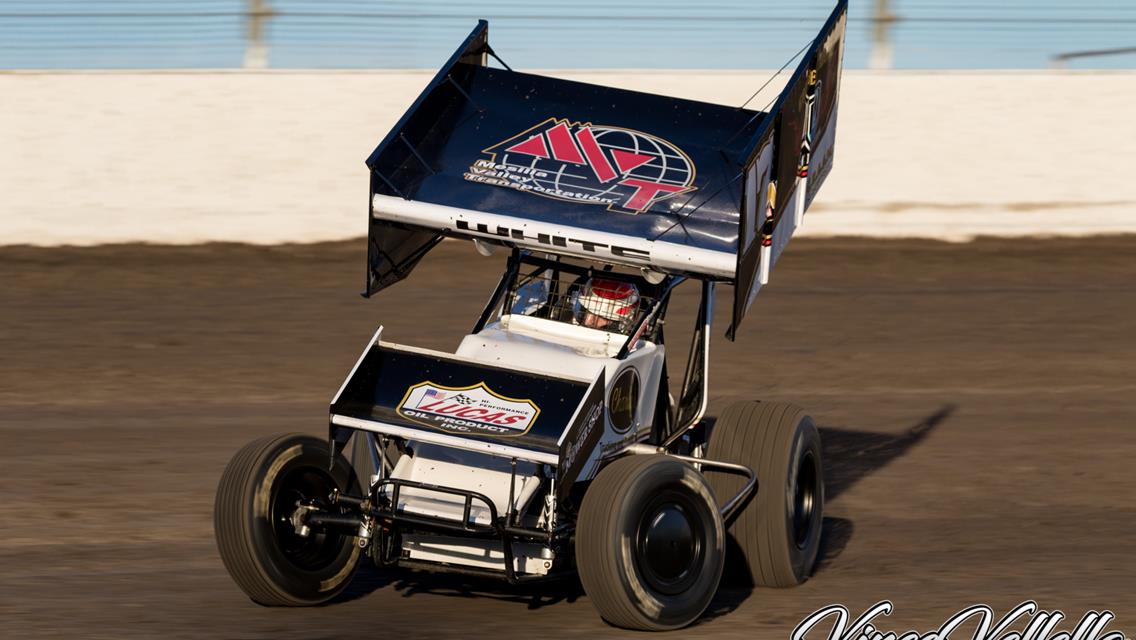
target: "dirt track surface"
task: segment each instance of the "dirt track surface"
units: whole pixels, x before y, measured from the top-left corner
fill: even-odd
[[[211,509],[216,483],[229,456],[253,437],[276,432],[325,433],[327,402],[378,323],[391,341],[451,350],[471,325],[493,285],[501,260],[479,258],[466,244],[445,243],[408,280],[369,302],[361,299],[363,242],[269,248],[223,245],[178,248],[135,246],[51,250],[0,248],[0,428],[4,505],[0,525],[0,613],[7,637],[390,637],[600,637],[632,635],[603,625],[576,584],[520,589],[448,577],[363,570],[342,601],[306,611],[253,606],[225,575],[212,540]],[[1136,373],[1136,237],[1057,241],[982,241],[967,245],[906,241],[797,241],[788,250],[734,345],[721,339],[729,290],[722,289],[713,352],[711,413],[737,397],[793,401],[809,408],[822,427],[829,484],[823,557],[815,577],[796,590],[722,590],[706,619],[678,637],[786,638],[797,621],[824,604],[843,603],[856,615],[878,600],[891,599],[897,610],[879,626],[898,631],[932,629],[964,606],[983,601],[1000,613],[1028,598],[1077,620],[1088,609],[1110,608],[1120,616],[1112,626],[1136,637]],[[689,325],[691,286],[667,329]]]

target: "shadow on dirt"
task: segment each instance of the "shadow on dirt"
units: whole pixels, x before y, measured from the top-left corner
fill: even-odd
[[[946,405],[898,435],[860,431],[833,427],[820,427],[824,461],[826,502],[831,502],[858,482],[903,455],[930,435],[932,431],[950,417],[958,408],[954,405]],[[823,521],[820,548],[815,573],[821,572],[832,566],[851,540],[855,527],[852,521],[845,518],[825,517]]]
[[[823,449],[825,478],[825,501],[832,501],[865,477],[877,471],[903,455],[930,435],[932,431],[952,415],[957,407],[953,405],[946,405],[898,435],[878,433],[832,427],[821,427],[820,431]]]
[[[710,605],[693,626],[697,626],[731,613],[740,607],[753,593],[753,588],[736,585],[723,584],[716,593]]]
[[[573,576],[541,583],[537,586],[532,584],[513,586],[504,581],[485,578],[475,578],[453,573],[435,573],[397,568],[381,570],[365,559],[349,587],[329,604],[348,601],[363,597],[376,590],[389,588],[405,597],[423,594],[446,597],[480,598],[526,605],[526,609],[533,610],[564,602],[574,602],[584,593],[579,581]]]
[[[503,581],[468,577],[452,573],[434,573],[401,569],[380,570],[364,560],[351,585],[329,605],[363,597],[378,589],[390,588],[406,597],[423,594],[447,597],[483,598],[523,605],[530,610],[577,600],[584,592],[578,580],[573,577],[536,585],[511,586]],[[955,412],[955,405],[946,405],[898,435],[831,427],[820,427],[825,465],[826,500],[831,501],[865,478],[908,452]],[[822,572],[833,565],[850,542],[855,528],[850,519],[826,516],[823,521],[820,548],[815,572]],[[701,620],[705,621],[733,612],[753,593],[751,588],[734,585],[721,588]],[[715,418],[706,418],[711,424]]]
[[[855,526],[850,519],[831,517],[825,517],[822,522],[821,539],[817,562],[814,568],[814,574],[828,569],[842,553],[852,538]]]

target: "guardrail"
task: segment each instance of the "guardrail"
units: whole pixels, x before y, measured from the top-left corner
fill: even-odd
[[[576,68],[719,68],[724,64],[777,68],[783,61],[783,51],[795,51],[812,36],[811,27],[830,13],[834,0],[758,3],[735,0],[695,3],[684,0],[580,0],[570,3],[535,3],[528,0],[485,0],[476,4],[449,0],[191,0],[175,3],[145,0],[0,0],[0,68],[434,68],[453,40],[468,31],[478,18],[489,18],[502,53],[523,68],[555,68],[565,63],[560,51],[571,48]],[[1129,44],[1136,25],[1136,5],[1120,0],[1112,4],[1002,7],[937,0],[855,2],[850,9],[848,69],[867,66],[1043,68],[1058,51],[1084,51]]]

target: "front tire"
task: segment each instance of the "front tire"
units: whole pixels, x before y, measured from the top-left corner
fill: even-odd
[[[723,569],[725,533],[716,502],[703,476],[687,463],[662,455],[635,455],[615,460],[600,472],[585,494],[577,522],[576,552],[579,575],[585,590],[602,617],[612,625],[636,630],[667,630],[683,627],[693,622],[705,611],[717,589]]]
[[[746,465],[758,475],[757,494],[728,525],[728,553],[731,557],[730,566],[740,569],[739,580],[756,586],[787,587],[798,585],[809,578],[818,556],[824,503],[824,485],[820,435],[811,418],[799,406],[783,403],[751,401],[736,403],[726,408],[711,431],[707,459]],[[724,502],[739,492],[745,481],[738,476],[709,470],[707,477],[718,498]]]
[[[223,473],[216,496],[214,514],[215,539],[224,565],[235,582],[253,601],[266,606],[307,606],[326,602],[342,591],[350,582],[361,554],[351,535],[313,531],[306,537],[298,536],[289,519],[299,502],[330,510],[326,500],[333,489],[353,495],[359,495],[359,485],[351,467],[342,456],[336,455],[329,470],[329,450],[326,441],[304,435],[293,434],[259,439],[245,446],[231,460]]]

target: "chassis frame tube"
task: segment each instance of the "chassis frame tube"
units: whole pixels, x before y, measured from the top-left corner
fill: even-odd
[[[747,477],[747,481],[739,492],[719,508],[723,521],[729,522],[744,502],[758,490],[757,474],[750,468],[744,465],[671,453],[662,449],[643,444],[634,444],[627,447],[626,452],[635,455],[664,455],[701,467],[707,467]]]
[[[696,394],[693,400],[698,403],[694,408],[694,413],[681,425],[676,425],[674,431],[659,444],[661,449],[668,449],[684,434],[699,424],[705,414],[708,405],[710,352],[710,333],[714,314],[715,284],[710,281],[702,281],[701,301],[689,358],[678,405],[675,410],[674,423],[683,417],[686,399],[692,394]],[[698,388],[690,388],[694,384],[698,384]]]
[[[494,503],[484,494],[468,490],[411,481],[387,478],[380,480],[372,487],[370,497],[366,499],[353,496],[335,495],[335,503],[358,508],[374,505],[355,514],[313,512],[307,516],[305,522],[313,527],[328,530],[356,530],[365,518],[376,518],[381,525],[376,535],[379,543],[372,546],[375,562],[382,566],[400,566],[450,572],[479,577],[504,578],[510,585],[556,579],[567,572],[554,572],[542,575],[518,575],[514,567],[515,556],[512,544],[514,540],[523,540],[551,545],[554,540],[571,538],[575,528],[564,524],[551,531],[514,526],[498,515]],[[429,531],[448,532],[479,539],[496,538],[502,542],[503,565],[501,570],[463,567],[446,563],[416,561],[400,558],[395,555],[397,546],[389,543],[398,537],[400,526],[407,525]],[[437,492],[464,497],[463,521],[431,516],[405,513],[398,508],[398,498],[403,487]],[[473,500],[483,502],[488,507],[492,524],[482,525],[469,523]],[[382,487],[391,486],[390,499],[381,495]]]

